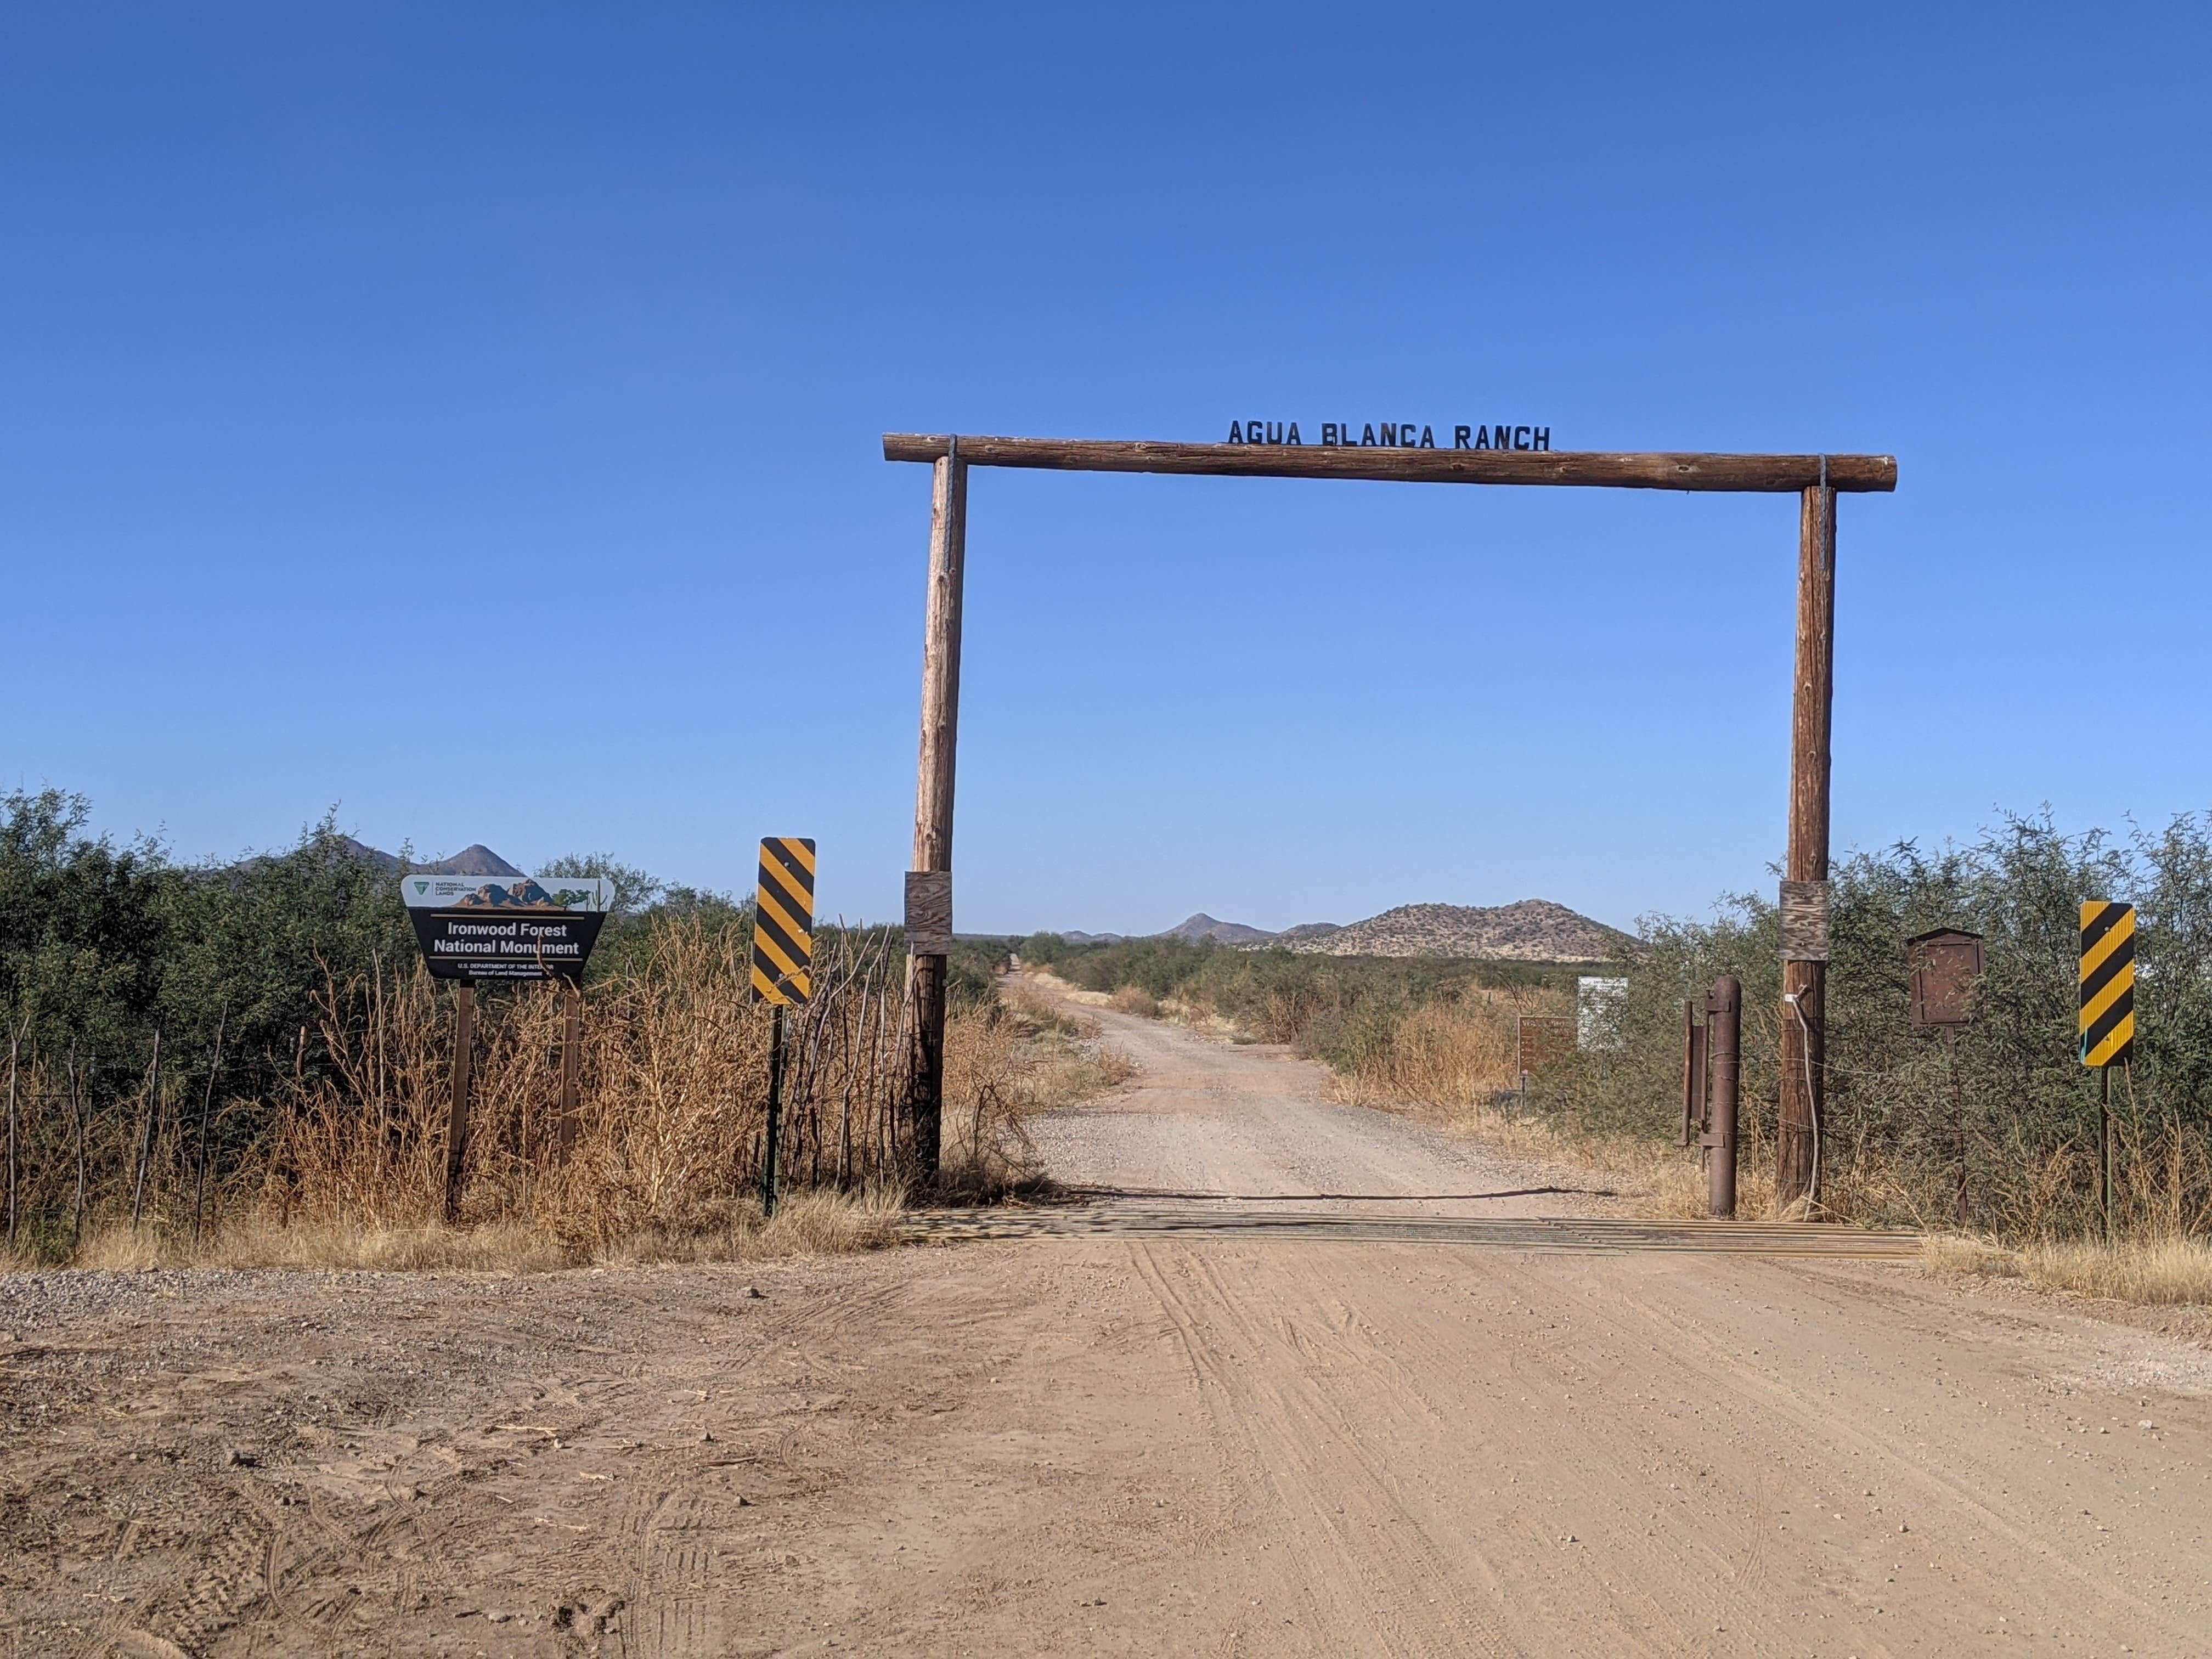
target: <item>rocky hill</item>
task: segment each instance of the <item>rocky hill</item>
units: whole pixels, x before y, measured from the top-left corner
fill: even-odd
[[[1347,927],[1322,922],[1297,925],[1277,933],[1197,913],[1172,928],[1148,936],[1248,950],[1283,949],[1299,953],[1351,956],[1427,957],[1570,963],[1608,961],[1638,943],[1632,937],[1553,902],[1533,899],[1494,908],[1431,903],[1404,905]],[[1060,936],[1073,945],[1123,943],[1127,935],[1065,931]]]
[[[1636,943],[1630,936],[1553,902],[1531,899],[1498,907],[1468,907],[1432,902],[1401,906],[1349,926],[1294,939],[1288,934],[1266,943],[1300,953],[1401,957],[1419,956],[1547,962],[1607,961]]]
[[[445,860],[411,866],[417,873],[459,876],[514,877],[524,873],[479,842]],[[330,845],[331,855],[339,860],[364,861],[386,872],[397,873],[404,863],[397,855],[369,846],[352,837],[340,835]],[[256,870],[267,862],[266,855],[258,855],[240,861],[234,867],[242,871]]]
[[[1209,941],[1228,945],[1256,945],[1273,941],[1278,935],[1243,924],[1221,921],[1202,912],[1195,914],[1157,937],[1173,938],[1193,943]]]

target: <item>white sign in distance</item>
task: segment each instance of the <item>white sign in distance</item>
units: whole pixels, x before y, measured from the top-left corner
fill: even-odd
[[[1578,977],[1577,1001],[1577,1048],[1587,1052],[1618,1051],[1626,1046],[1625,1017],[1626,1012],[1630,982],[1626,978],[1584,976]]]

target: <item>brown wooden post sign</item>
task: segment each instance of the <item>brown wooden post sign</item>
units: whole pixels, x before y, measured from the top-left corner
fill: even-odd
[[[1820,925],[1784,951],[1784,1057],[1778,1182],[1784,1202],[1812,1194],[1818,1171],[1818,1125],[1823,1085],[1836,501],[1839,491],[1894,491],[1898,465],[1890,455],[1582,452],[1553,448],[1548,424],[1412,420],[1401,410],[1387,420],[1291,421],[1238,416],[1224,444],[885,434],[885,460],[930,464],[934,471],[914,872],[950,872],[968,472],[974,466],[1086,471],[1791,494],[1800,496],[1797,639],[1785,878]],[[942,1080],[945,957],[919,953],[910,956],[909,993],[915,1048],[909,1098],[921,1173],[935,1173]]]
[[[580,1065],[580,1024],[579,983],[613,899],[611,884],[599,878],[450,876],[414,873],[401,877],[401,894],[432,976],[456,981],[456,1030],[447,1138],[445,1209],[448,1221],[459,1221],[465,1177],[477,981],[561,981],[563,1007],[561,1145],[565,1148],[573,1138]]]
[[[1974,997],[1984,971],[1983,939],[1980,934],[1960,929],[1938,929],[1916,935],[1907,941],[1911,1027],[1917,1030],[1933,1030],[1942,1032],[1954,1118],[1956,1172],[1955,1214],[1962,1228],[1969,1217],[1968,1139],[1962,1091],[1956,1070],[1957,1032],[1969,1022]]]
[[[1532,1081],[1576,1053],[1579,1024],[1575,1017],[1521,1014],[1516,1018],[1516,1047],[1523,1105],[1528,1102]]]

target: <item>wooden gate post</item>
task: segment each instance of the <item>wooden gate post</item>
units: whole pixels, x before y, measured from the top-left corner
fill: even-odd
[[[1784,878],[1792,883],[1826,883],[1829,874],[1836,490],[1824,484],[1802,491],[1790,806]],[[1816,1198],[1818,1141],[1825,1099],[1825,960],[1794,959],[1786,948],[1784,960],[1777,1178],[1778,1200],[1784,1206],[1806,1197]]]
[[[465,978],[456,988],[456,1025],[452,1063],[444,1203],[447,1223],[459,1223],[465,1173],[465,1154],[470,1115],[474,1013],[473,983]]]
[[[911,868],[917,872],[951,872],[951,866],[964,556],[967,464],[957,458],[956,439],[934,465],[915,821]],[[908,1102],[913,1168],[921,1179],[933,1180],[939,1170],[947,960],[943,955],[909,955],[908,987],[912,1039]]]

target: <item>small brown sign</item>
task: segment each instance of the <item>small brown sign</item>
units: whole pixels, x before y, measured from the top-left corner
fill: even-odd
[[[1939,929],[1918,935],[1906,941],[1911,988],[1911,1021],[1914,1029],[1940,1029],[1963,1026],[1969,1022],[1974,993],[1984,969],[1982,935],[1957,929]]]
[[[1795,881],[1784,879],[1780,883],[1780,917],[1781,957],[1785,961],[1826,963],[1830,958],[1830,884],[1826,881]]]
[[[1574,1017],[1520,1015],[1517,1021],[1519,1068],[1523,1076],[1535,1076],[1574,1054],[1577,1047],[1577,1021]]]
[[[908,872],[905,879],[904,929],[908,956],[947,956],[952,950],[951,873],[948,871]]]

